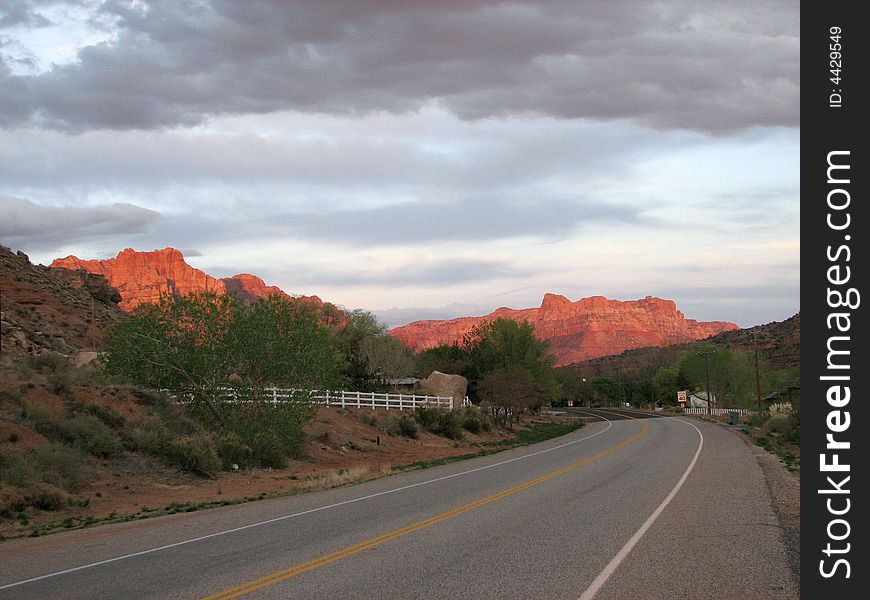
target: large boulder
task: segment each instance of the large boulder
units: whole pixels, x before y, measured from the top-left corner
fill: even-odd
[[[466,378],[460,375],[452,374],[447,374],[437,371],[433,371],[426,379],[419,381],[418,388],[421,394],[436,396],[448,396],[453,398],[452,409],[457,409],[462,407],[467,390],[468,382]]]

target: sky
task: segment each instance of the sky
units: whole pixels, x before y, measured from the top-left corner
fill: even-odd
[[[547,291],[575,299],[596,294],[627,301],[651,295],[672,299],[688,318],[731,321],[747,326],[788,318],[799,308],[799,3],[795,0],[518,2],[349,0],[345,2],[76,0],[3,0],[0,14],[0,242],[44,265],[56,257],[111,258],[123,249],[181,248],[190,264],[218,277],[251,272],[290,293],[314,295],[345,307],[372,310],[392,326],[418,319],[483,314],[501,306],[537,307]]]

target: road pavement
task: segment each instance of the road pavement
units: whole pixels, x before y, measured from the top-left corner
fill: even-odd
[[[481,458],[327,491],[10,542],[0,545],[0,598],[343,598],[493,598],[706,599],[787,599],[799,597],[762,471],[749,448],[727,428],[693,419],[647,418],[629,411],[596,411],[598,418],[579,431],[558,439]]]

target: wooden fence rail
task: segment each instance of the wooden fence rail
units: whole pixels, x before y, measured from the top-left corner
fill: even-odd
[[[422,407],[428,407],[446,410],[453,410],[453,398],[449,396],[436,396],[412,394],[346,391],[310,391],[276,388],[266,388],[260,400],[276,402],[285,402],[291,400],[306,400],[319,404],[344,408],[353,407],[358,408],[412,410]],[[249,398],[244,392],[233,388],[226,388],[222,396],[222,400],[230,402],[246,402]],[[176,395],[181,398],[189,398],[189,394],[180,393]],[[461,405],[469,403],[466,398]]]
[[[741,408],[712,408],[708,414],[708,408],[686,408],[682,409],[683,414],[702,415],[711,414],[717,416],[727,416],[732,412],[737,412],[742,416],[753,415],[757,414],[757,411]]]

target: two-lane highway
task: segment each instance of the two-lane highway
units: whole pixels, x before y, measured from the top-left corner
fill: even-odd
[[[6,543],[0,546],[0,598],[456,598],[762,598],[797,598],[797,594],[763,477],[751,453],[734,434],[718,426],[686,420],[621,418],[596,410],[601,418],[567,437],[504,453],[318,493]]]

